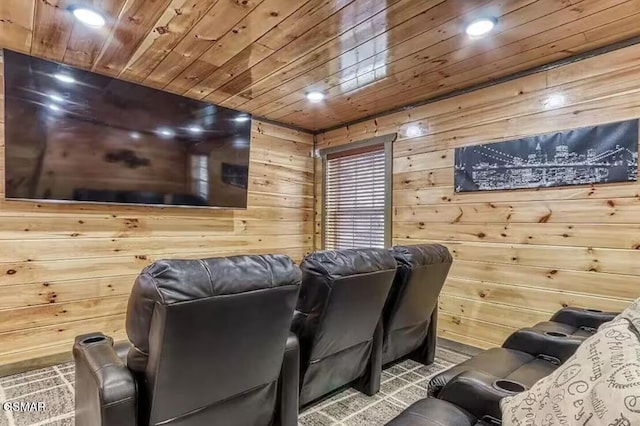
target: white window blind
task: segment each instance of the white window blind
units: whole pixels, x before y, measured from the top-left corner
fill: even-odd
[[[337,249],[363,247],[385,247],[386,173],[384,144],[355,152],[327,157],[325,169],[325,192],[324,245],[325,249]]]

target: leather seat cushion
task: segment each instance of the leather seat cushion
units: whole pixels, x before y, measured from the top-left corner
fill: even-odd
[[[504,379],[517,382],[529,388],[537,381],[553,372],[558,367],[548,362],[544,361],[524,352],[503,348],[492,348],[473,357],[464,362],[453,367],[433,377],[429,383],[429,395],[437,395],[442,388],[454,377],[460,373],[467,370],[476,370],[494,376],[499,379]]]
[[[416,402],[410,406],[385,426],[467,426],[482,425],[476,418],[464,410],[448,402],[433,398],[427,398]]]
[[[577,327],[571,325],[553,321],[544,321],[546,322],[541,322],[535,325],[533,328],[541,330],[548,333],[561,333],[570,336],[587,338],[593,335],[593,333]]]

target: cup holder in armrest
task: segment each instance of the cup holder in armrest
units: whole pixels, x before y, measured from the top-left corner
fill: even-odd
[[[518,393],[523,392],[526,388],[525,386],[517,382],[509,380],[498,380],[493,383],[494,388],[501,390],[511,393]]]
[[[602,313],[603,312],[602,310],[594,309],[585,309],[586,312],[598,313]]]
[[[102,342],[107,340],[107,336],[102,336],[96,335],[98,336],[91,336],[84,339],[80,342],[81,344],[85,345],[97,343]]]
[[[564,333],[552,331],[549,331],[544,333],[545,335],[553,337],[568,337],[568,335]]]

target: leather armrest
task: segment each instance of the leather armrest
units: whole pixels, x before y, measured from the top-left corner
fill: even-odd
[[[76,337],[73,349],[73,354],[76,368],[75,379],[76,384],[75,401],[75,426],[136,426],[136,384],[133,376],[118,356],[113,346],[113,340],[101,333],[94,333]]]
[[[504,343],[502,347],[527,353],[535,357],[539,357],[558,365],[564,362],[573,355],[584,339],[582,338],[570,336],[555,336],[534,328],[523,328],[510,335]]]
[[[562,309],[555,313],[551,319],[553,321],[567,324],[579,328],[587,329],[595,331],[601,325],[614,319],[619,313],[608,312],[572,307],[568,307]]]
[[[300,373],[300,379],[302,382],[304,371],[309,362],[311,342],[312,342],[312,337],[309,330],[308,323],[309,315],[299,310],[295,310],[293,316],[291,330],[297,337],[300,348],[299,362],[301,366]]]
[[[301,336],[304,332],[305,324],[308,316],[306,313],[296,310],[295,309],[293,316],[291,328],[291,331],[296,334],[297,337]]]
[[[426,355],[424,361],[425,364],[429,365],[433,363],[435,359],[436,350],[437,342],[437,326],[439,306],[438,301],[436,301],[436,304],[432,312],[431,319],[425,344],[426,346]]]
[[[428,331],[423,343],[417,349],[410,353],[409,358],[425,365],[429,365],[433,363],[435,359],[437,336],[438,303],[436,305],[431,315]]]
[[[298,422],[299,394],[299,354],[300,350],[298,338],[294,333],[290,332],[286,342],[284,356],[278,386],[278,403],[275,426],[297,426]]]
[[[500,388],[495,384],[499,379],[494,376],[474,370],[468,370],[459,374],[449,381],[440,392],[438,398],[452,403],[465,410],[479,419],[483,419],[488,420],[488,418],[501,419],[500,400],[505,397],[514,395],[517,392],[511,392]]]
[[[115,342],[113,346],[115,351],[117,355],[122,361],[126,366],[127,364],[127,360],[128,354],[132,347],[132,344],[128,341],[124,340],[126,341],[123,341]]]
[[[382,361],[383,331],[382,319],[381,317],[376,326],[372,340],[372,347],[367,366],[364,372],[356,382],[354,386],[357,390],[369,396],[375,395],[380,390],[382,367]]]

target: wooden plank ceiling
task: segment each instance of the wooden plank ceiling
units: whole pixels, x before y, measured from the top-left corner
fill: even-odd
[[[1,0],[0,5],[0,46],[222,105],[311,130],[319,130],[460,89],[639,35],[640,0],[97,0]],[[88,3],[108,17],[107,27],[93,30],[74,20],[68,7]],[[478,17],[497,16],[499,24],[492,33],[481,39],[470,39],[464,32],[465,24]],[[310,90],[322,90],[328,97],[322,104],[310,104],[303,95]]]

